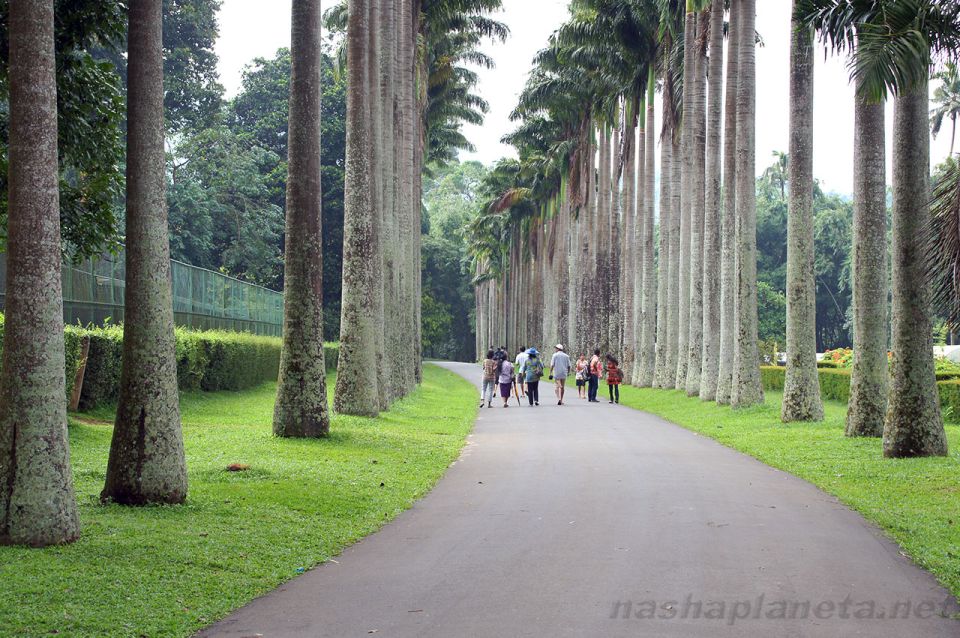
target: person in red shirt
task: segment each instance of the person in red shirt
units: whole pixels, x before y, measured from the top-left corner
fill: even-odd
[[[609,404],[619,403],[620,394],[619,387],[622,381],[622,374],[619,368],[619,363],[615,357],[611,354],[607,354],[606,359],[606,378],[610,399]]]

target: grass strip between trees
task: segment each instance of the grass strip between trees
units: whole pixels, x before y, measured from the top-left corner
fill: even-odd
[[[424,385],[376,419],[334,416],[328,440],[291,440],[272,437],[271,426],[276,386],[271,383],[239,393],[184,393],[181,400],[190,487],[187,506],[134,508],[99,505],[111,435],[112,411],[103,408],[71,419],[70,443],[83,535],[74,545],[36,550],[0,546],[0,636],[39,636],[57,633],[73,636],[186,636],[289,579],[339,553],[346,546],[379,529],[429,491],[459,453],[476,417],[476,391],[470,383],[435,366],[425,366]],[[246,472],[227,472],[228,464],[248,464]]]
[[[767,464],[807,480],[854,509],[886,531],[916,563],[930,571],[956,596],[960,598],[960,427],[951,424],[946,427],[950,448],[949,457],[913,459],[883,459],[880,439],[855,439],[844,436],[846,405],[833,401],[825,401],[825,420],[820,423],[780,423],[781,392],[767,391],[765,404],[737,411],[688,397],[684,392],[623,387],[621,404],[654,414],[756,458]]]

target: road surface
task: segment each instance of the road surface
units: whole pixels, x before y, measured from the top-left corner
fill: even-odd
[[[557,407],[545,382],[540,408],[483,409],[463,454],[431,493],[382,530],[351,547],[338,557],[245,607],[199,635],[207,637],[501,637],[806,637],[926,638],[960,636],[960,622],[943,617],[957,611],[957,602],[927,573],[913,565],[878,529],[810,484],[651,415],[605,403],[589,405],[572,395],[567,406]],[[464,364],[443,365],[475,382],[480,369]]]

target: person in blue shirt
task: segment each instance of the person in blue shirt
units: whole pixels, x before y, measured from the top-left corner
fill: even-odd
[[[525,381],[528,401],[530,406],[539,406],[539,383],[544,371],[544,366],[539,356],[539,352],[534,348],[530,348],[527,352],[527,359],[523,363],[519,372],[523,377]]]

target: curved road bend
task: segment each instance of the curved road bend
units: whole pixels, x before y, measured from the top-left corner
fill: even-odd
[[[590,407],[574,396],[566,407],[557,407],[545,382],[540,408],[483,409],[461,458],[430,494],[379,532],[347,549],[342,555],[248,605],[199,635],[203,636],[326,637],[605,637],[609,636],[781,638],[822,637],[919,638],[960,636],[960,622],[940,616],[945,603],[955,613],[956,603],[932,576],[912,564],[878,529],[812,485],[653,416],[604,403]],[[466,363],[443,365],[475,383],[480,369]]]

